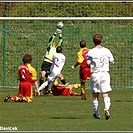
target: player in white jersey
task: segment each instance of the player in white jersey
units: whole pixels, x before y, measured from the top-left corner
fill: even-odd
[[[93,97],[92,104],[94,111],[93,117],[97,119],[100,119],[99,107],[99,103],[98,99],[99,97],[99,93],[103,93],[102,94],[104,101],[104,111],[106,120],[108,120],[110,118],[110,114],[109,111],[111,103],[110,101],[109,92],[112,91],[110,84],[110,80],[109,67],[110,64],[114,64],[114,58],[110,50],[102,46],[102,36],[101,34],[97,34],[93,36],[93,41],[95,45],[95,47],[88,52],[87,63],[88,66],[90,66],[91,70],[92,73],[90,83],[91,81],[91,88]]]
[[[51,88],[54,82],[57,78],[59,74],[60,74],[63,67],[65,63],[66,58],[64,54],[62,52],[62,47],[60,46],[59,45],[56,49],[56,51],[57,53],[53,55],[52,59],[52,63],[53,62],[51,67],[50,68],[50,74],[47,79],[38,89],[39,92],[43,89],[48,85],[49,88]]]

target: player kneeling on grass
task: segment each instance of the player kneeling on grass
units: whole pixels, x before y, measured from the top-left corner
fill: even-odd
[[[25,54],[23,57],[22,62],[23,60],[23,64],[18,68],[18,80],[20,81],[19,86],[18,95],[16,96],[8,95],[4,100],[4,102],[7,102],[11,100],[17,102],[31,102],[33,98],[32,93],[32,86],[35,85],[37,91],[38,89],[37,74],[35,68],[34,69],[31,65],[32,60],[32,56],[29,54]],[[38,94],[39,95],[40,95],[39,91]]]
[[[79,96],[81,95],[75,92],[71,90],[73,89],[79,88],[82,86],[79,84],[71,84],[67,85],[59,84],[57,80],[56,80],[53,85],[52,88],[52,93],[53,95],[56,96],[69,96],[67,95],[74,96]],[[48,87],[47,87],[42,90],[42,91],[44,95],[48,94],[48,93],[51,93],[51,92],[49,92],[49,88],[48,90],[49,87]]]

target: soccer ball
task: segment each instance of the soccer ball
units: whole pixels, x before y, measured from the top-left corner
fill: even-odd
[[[61,29],[61,27],[62,29],[64,25],[63,22],[58,22],[57,25],[57,27]]]

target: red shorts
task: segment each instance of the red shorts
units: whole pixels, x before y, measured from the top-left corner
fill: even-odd
[[[70,88],[68,87],[69,88],[65,87],[62,87],[58,85],[54,87],[53,91],[53,95],[56,96],[66,96],[70,95]]]
[[[91,77],[91,75],[90,68],[86,67],[82,69],[80,69],[80,73],[79,71],[80,75],[80,79],[83,80],[88,80],[86,79]]]
[[[32,83],[28,82],[20,82],[19,87],[18,93],[18,97],[22,95],[23,96],[28,97],[32,97]]]

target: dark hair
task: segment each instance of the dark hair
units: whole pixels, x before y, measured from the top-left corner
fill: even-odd
[[[102,40],[102,35],[100,34],[95,34],[93,37],[93,41],[95,45],[101,44]]]
[[[60,46],[59,45],[56,49],[57,54],[58,53],[62,53],[62,47]]]
[[[28,54],[25,54],[22,59],[22,60],[24,64],[29,63],[31,63],[32,59],[32,55]]]
[[[86,41],[85,40],[81,40],[80,43],[80,47],[82,48],[86,47]]]

